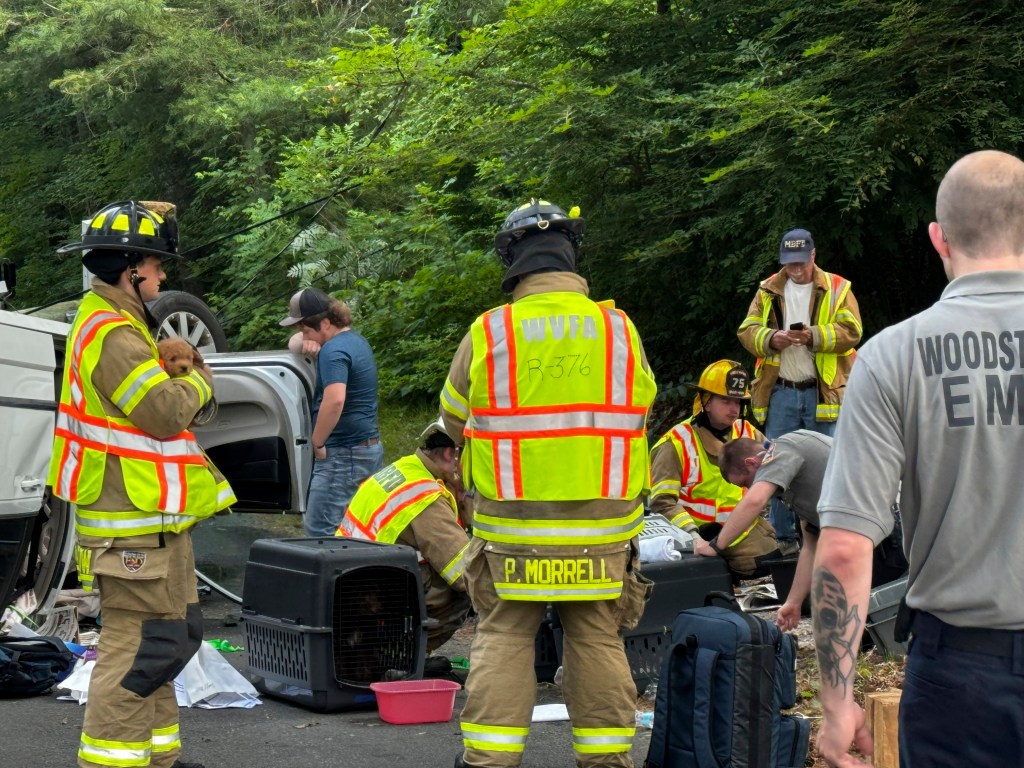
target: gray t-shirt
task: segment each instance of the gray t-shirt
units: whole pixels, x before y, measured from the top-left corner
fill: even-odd
[[[810,430],[803,429],[791,432],[775,440],[752,482],[766,481],[779,487],[777,494],[798,518],[816,528],[820,525],[817,508],[822,489],[822,484],[832,444],[832,438]]]
[[[861,350],[849,381],[819,508],[822,526],[855,531],[878,543],[894,524],[889,510],[902,480],[900,502],[910,573],[909,606],[930,612],[953,625],[1010,629],[1024,629],[1024,327],[1024,271],[1001,271],[966,274],[949,283],[936,305],[876,335]]]

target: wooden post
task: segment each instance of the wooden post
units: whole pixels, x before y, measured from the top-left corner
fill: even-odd
[[[873,765],[877,768],[899,768],[898,737],[898,714],[901,691],[890,691],[868,693],[865,700],[866,720],[874,741],[874,754]]]

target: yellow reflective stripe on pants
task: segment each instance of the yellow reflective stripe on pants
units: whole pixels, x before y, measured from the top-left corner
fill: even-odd
[[[153,730],[152,743],[152,752],[155,753],[167,752],[173,750],[180,749],[181,746],[179,725],[175,724],[164,728],[158,728]]]
[[[93,591],[94,579],[91,566],[92,554],[92,550],[79,546],[76,542],[74,554],[79,581],[84,591]]]
[[[549,583],[533,584],[494,582],[494,588],[499,597],[506,600],[546,601],[566,601],[609,600],[618,598],[622,593],[623,581],[611,581],[592,586],[582,585],[573,587],[565,585],[558,587],[553,586]]]
[[[573,739],[574,751],[586,754],[602,754],[628,752],[631,748],[636,728],[573,728]]]
[[[529,729],[525,727],[502,726],[463,722],[461,726],[464,744],[467,748],[498,752],[520,752],[524,750]]]
[[[151,748],[151,741],[133,742],[121,742],[110,740],[93,739],[83,731],[78,755],[81,759],[97,765],[130,768],[137,766],[148,766],[150,762]]]

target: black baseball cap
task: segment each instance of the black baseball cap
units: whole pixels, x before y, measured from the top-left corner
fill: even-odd
[[[279,322],[281,326],[292,326],[307,318],[327,312],[333,301],[329,295],[316,288],[308,288],[299,291],[293,295],[289,303],[288,316]]]

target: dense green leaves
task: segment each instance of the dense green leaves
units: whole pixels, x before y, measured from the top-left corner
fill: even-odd
[[[1022,149],[1024,14],[1014,3],[732,0],[449,0],[348,2],[231,0],[56,0],[48,4],[9,0],[0,14],[0,142],[0,251],[23,266],[19,300],[36,304],[76,286],[75,264],[54,264],[53,246],[75,234],[80,218],[110,199],[131,196],[179,201],[191,269],[175,278],[212,301],[240,347],[281,346],[285,336],[276,324],[289,294],[302,284],[324,285],[354,305],[358,325],[375,344],[387,393],[434,397],[455,347],[474,315],[497,302],[500,271],[489,253],[495,230],[507,211],[532,195],[582,207],[588,230],[579,264],[597,297],[613,297],[635,318],[662,387],[670,392],[710,360],[725,355],[746,359],[734,337],[756,283],[775,269],[778,239],[789,227],[806,226],[815,234],[819,263],[852,279],[869,333],[934,301],[944,279],[924,235],[938,180],[953,159],[975,148]],[[264,227],[205,246],[221,236],[312,202]]]

